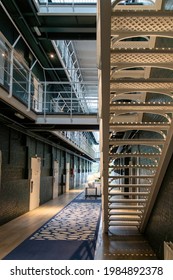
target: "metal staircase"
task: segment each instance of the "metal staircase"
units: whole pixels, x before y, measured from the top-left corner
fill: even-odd
[[[169,77],[173,77],[173,48],[169,46],[163,47],[163,37],[173,37],[170,33],[173,23],[170,11],[166,11],[161,0],[157,0],[152,2],[146,1],[123,1],[112,1],[110,11],[104,16],[105,1],[101,1],[98,9],[100,33],[98,37],[102,46],[100,46],[98,63],[100,68],[100,97],[101,101],[100,108],[101,132],[103,140],[101,144],[102,160],[102,176],[104,220],[104,228],[105,232],[115,226],[132,226],[138,227],[140,231],[144,231],[154,204],[172,153],[172,140],[173,124],[172,120],[173,106],[172,94],[173,84]],[[106,50],[106,37],[109,41],[109,54]],[[109,36],[101,29],[110,30]],[[104,72],[109,70],[109,77]],[[164,74],[159,74],[160,68]],[[138,6],[139,2],[144,4]],[[105,96],[109,90],[109,95]]]

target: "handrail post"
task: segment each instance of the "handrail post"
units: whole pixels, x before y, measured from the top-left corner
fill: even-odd
[[[31,107],[31,84],[32,70],[37,62],[37,61],[36,59],[29,70],[29,79],[28,83],[29,81],[28,88],[28,106],[27,111],[30,111]]]
[[[44,120],[46,123],[46,102],[47,88],[46,82],[45,80],[44,87],[44,101],[43,101],[44,103],[43,106],[44,104],[43,108]]]
[[[72,93],[73,95],[72,86],[72,82],[71,85],[71,101],[70,108],[70,112],[71,124],[73,121],[72,116],[73,118],[72,113],[72,108],[73,108],[72,104],[73,106],[72,101]]]
[[[13,83],[13,77],[14,61],[14,49],[17,43],[21,36],[20,34],[12,46],[11,54],[10,59],[10,79],[9,88],[10,86],[9,90],[9,94],[8,97],[10,98],[12,97]]]

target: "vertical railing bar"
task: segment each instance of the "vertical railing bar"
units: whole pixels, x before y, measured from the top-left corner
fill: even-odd
[[[31,107],[31,83],[32,71],[34,67],[37,62],[37,61],[36,59],[30,68],[29,71],[29,77],[28,92],[28,106],[27,111],[30,111]]]
[[[73,120],[72,119],[72,83],[71,85],[71,99],[70,103],[71,101],[70,106],[71,104],[70,112],[71,124]]]
[[[8,96],[9,98],[12,97],[13,81],[13,77],[14,61],[14,49],[17,43],[21,36],[22,35],[19,35],[12,46],[11,54],[10,59],[10,79],[9,90],[9,94]]]
[[[43,110],[44,120],[46,123],[46,102],[47,88],[46,79],[45,70],[43,71],[44,75],[44,81],[45,79],[44,86],[44,97],[43,104],[44,102],[43,106]]]

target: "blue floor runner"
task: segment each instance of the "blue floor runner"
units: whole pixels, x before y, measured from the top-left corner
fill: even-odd
[[[90,198],[84,199],[84,193],[82,193],[40,228],[4,258],[4,260],[93,260],[94,256],[100,220],[101,204],[100,198],[94,199]]]

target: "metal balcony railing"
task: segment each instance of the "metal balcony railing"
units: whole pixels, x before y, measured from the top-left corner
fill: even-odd
[[[89,96],[84,97],[85,88],[85,84],[89,85],[96,84],[93,82],[83,82],[79,67],[74,65],[75,62],[71,59],[71,63],[68,59],[70,65],[65,62],[66,72],[70,81],[65,82],[57,81],[41,81],[33,74],[33,69],[37,61],[32,66],[29,70],[28,66],[24,63],[14,49],[2,36],[0,39],[0,82],[9,92],[9,96],[14,96],[27,106],[28,110],[32,110],[44,114],[44,118],[48,114],[63,114],[71,116],[74,114],[97,114],[98,110],[98,98],[89,97]],[[72,57],[72,53],[68,53],[68,57]],[[47,71],[57,70],[58,69],[48,69]],[[67,51],[66,53],[65,59],[67,62]],[[73,70],[68,67],[71,65]],[[62,72],[62,68],[58,70]]]
[[[87,132],[75,131],[59,131],[61,132],[57,132],[63,137],[64,137],[80,148],[84,153],[88,153],[93,159],[95,159],[97,154],[95,150],[91,144],[90,141],[90,137],[88,133]]]
[[[83,14],[88,13],[86,14],[91,14],[96,15],[96,10],[97,0],[51,0],[34,0],[35,5],[39,14],[55,14],[64,13],[65,10],[66,12],[67,13],[73,15],[74,13]]]
[[[78,79],[75,86],[75,81],[63,82],[41,81],[33,74],[33,69],[37,61],[37,59],[30,69],[14,49],[15,44],[12,47],[7,40],[0,33],[0,84],[7,90],[9,98],[14,97],[26,106],[26,110],[31,110],[38,114],[43,114],[45,119],[46,114],[54,114],[52,115],[64,114],[70,117],[74,114],[90,114],[97,113],[97,110],[93,111],[89,110],[86,112],[84,109],[84,105],[90,98],[86,100],[82,97],[81,87],[84,83]],[[87,152],[93,159],[95,156],[95,152],[91,146],[89,134],[85,135],[81,132],[61,132],[68,139],[83,150],[83,152]],[[95,103],[95,108],[97,108],[97,100],[90,100]],[[15,43],[19,40],[20,36],[19,35]],[[74,84],[76,90],[74,92]]]
[[[59,57],[66,70],[66,73],[69,81],[71,82],[74,93],[77,98],[83,99],[85,100],[82,104],[81,99],[80,101],[81,107],[83,111],[87,112],[89,111],[88,104],[84,98],[84,94],[86,93],[85,85],[84,85],[82,76],[78,62],[78,61],[72,41],[56,41],[55,44],[55,48],[57,51]]]

